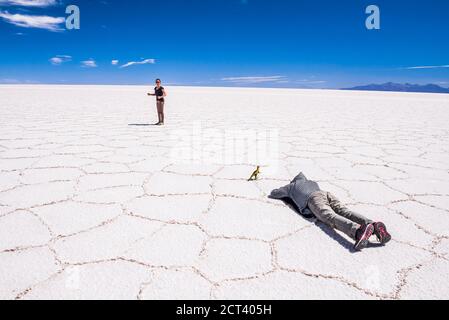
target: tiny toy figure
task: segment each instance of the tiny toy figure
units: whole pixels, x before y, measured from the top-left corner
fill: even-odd
[[[248,180],[249,181],[259,180],[258,179],[258,177],[260,173],[260,166],[257,166],[257,169],[256,169]]]

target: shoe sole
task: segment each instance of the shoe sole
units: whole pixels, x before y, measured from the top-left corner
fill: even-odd
[[[358,241],[354,247],[355,251],[359,251],[367,246],[369,241],[369,238],[373,235],[374,231],[374,227],[373,225],[369,225],[366,229],[360,240]]]
[[[386,226],[382,223],[378,223],[375,228],[376,237],[377,237],[379,242],[383,245],[384,245],[391,241],[392,237],[391,236],[388,232]]]

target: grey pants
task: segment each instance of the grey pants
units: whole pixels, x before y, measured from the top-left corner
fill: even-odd
[[[309,208],[316,217],[319,220],[327,225],[344,233],[353,239],[355,239],[357,230],[364,224],[366,225],[374,222],[361,215],[351,211],[340,202],[335,196],[330,193],[322,191],[318,191],[311,195],[308,204]]]

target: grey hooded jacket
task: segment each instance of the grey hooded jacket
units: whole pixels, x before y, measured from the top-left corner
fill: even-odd
[[[315,182],[307,179],[303,173],[300,173],[290,184],[286,186],[279,189],[272,191],[270,198],[274,199],[283,200],[291,200],[296,206],[299,210],[301,214],[307,217],[313,217],[312,213],[308,207],[308,202],[311,195],[316,192],[321,191],[319,185]]]

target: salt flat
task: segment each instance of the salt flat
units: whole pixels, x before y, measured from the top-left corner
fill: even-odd
[[[166,127],[147,126],[156,121],[154,101],[145,95],[149,88],[126,86],[0,86],[0,299],[383,299],[445,299],[449,294],[449,99],[447,95],[275,89],[242,89],[169,87]],[[352,241],[313,221],[305,220],[284,204],[266,198],[272,189],[285,185],[301,171],[356,210],[372,218],[386,223],[395,239],[385,247],[372,246],[359,253],[351,252]],[[258,163],[263,166],[260,181],[245,181]],[[266,141],[268,152],[259,153]]]

